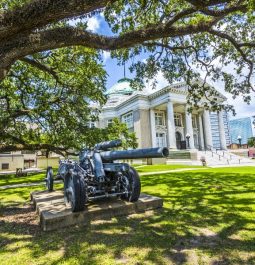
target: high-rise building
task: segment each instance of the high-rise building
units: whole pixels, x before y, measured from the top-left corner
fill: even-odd
[[[238,138],[242,139],[241,140],[241,144],[247,144],[249,138],[255,136],[254,128],[255,124],[255,116],[251,116],[253,117],[248,117],[230,120],[229,122],[230,132],[231,143],[235,143],[239,144],[239,142]]]

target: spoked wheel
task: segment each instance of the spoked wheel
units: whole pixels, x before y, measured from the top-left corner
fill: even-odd
[[[75,171],[71,170],[70,169],[70,173],[65,177],[64,186],[64,195],[66,204],[71,206],[72,212],[76,212],[81,211],[85,209],[85,204],[87,200],[85,184],[82,178]]]
[[[49,191],[53,191],[53,187],[54,177],[52,167],[48,167],[46,173],[46,177],[45,179],[46,183],[46,187],[48,190]]]
[[[124,189],[126,192],[126,194],[121,195],[121,199],[124,200],[132,202],[134,202],[138,200],[140,195],[141,187],[140,179],[138,174],[136,170],[132,167],[131,166],[129,170],[127,173],[123,174],[122,181],[122,185]]]

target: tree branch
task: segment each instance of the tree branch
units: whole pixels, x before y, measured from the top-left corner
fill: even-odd
[[[148,40],[154,40],[166,37],[178,37],[207,31],[221,19],[219,18],[214,18],[208,21],[193,25],[181,26],[167,26],[169,24],[153,25],[145,29],[137,30],[118,36],[110,37],[93,33],[72,27],[66,27],[48,30],[32,34],[28,36],[17,36],[16,40],[12,40],[9,44],[8,41],[5,46],[9,48],[3,51],[4,57],[0,58],[3,66],[3,62],[7,66],[16,60],[24,57],[30,54],[52,49],[77,45],[85,46],[89,48],[108,50],[113,50],[131,47],[140,44]]]
[[[35,67],[53,76],[56,81],[59,82],[60,82],[59,78],[56,72],[51,68],[35,60],[31,59],[27,57],[25,57],[19,60],[22,61],[33,66],[34,67]]]
[[[232,1],[217,0],[207,1],[189,1],[194,7],[186,9],[176,14],[168,22],[148,26],[148,28],[131,31],[119,36],[105,36],[96,34],[77,28],[71,27],[67,27],[48,29],[30,33],[25,31],[30,27],[35,29],[46,21],[46,24],[60,18],[74,15],[78,12],[86,13],[113,2],[117,0],[102,1],[76,0],[61,0],[61,5],[57,7],[64,6],[70,10],[70,7],[76,3],[78,7],[72,11],[58,11],[56,15],[53,15],[58,3],[54,5],[57,0],[34,0],[31,4],[25,5],[20,9],[24,11],[17,10],[11,11],[17,15],[15,12],[28,12],[27,15],[34,8],[39,6],[40,1],[46,10],[36,13],[39,19],[32,18],[27,21],[34,21],[34,25],[27,24],[17,25],[13,25],[14,31],[18,29],[22,29],[21,33],[17,34],[10,39],[6,39],[1,43],[0,52],[0,81],[6,76],[12,64],[17,60],[31,54],[48,50],[79,45],[94,49],[111,50],[133,47],[140,44],[142,45],[146,41],[152,41],[168,37],[171,38],[186,36],[207,31],[227,14],[245,8],[241,6],[230,7],[219,11],[207,10],[209,12],[219,12],[213,14],[211,18],[206,21],[201,21],[196,24],[185,25],[181,26],[174,26],[175,22],[199,10],[198,6],[204,3],[203,9],[208,6],[228,3]],[[6,23],[7,18],[12,16],[7,12],[3,17],[1,24]],[[54,74],[51,70],[45,68],[46,72]],[[0,36],[5,33],[0,29]],[[49,16],[49,20],[45,19],[45,15]],[[42,66],[36,65],[42,70]],[[28,62],[33,63],[36,67],[35,62]]]
[[[18,33],[22,33],[34,30],[45,26],[51,23],[57,22],[63,19],[68,19],[89,13],[100,9],[104,7],[108,4],[115,2],[117,0],[50,0],[35,0],[13,10],[7,11],[1,15],[0,20],[0,39],[9,39],[14,35]]]
[[[249,73],[247,79],[249,85],[254,92],[255,92],[255,89],[252,84],[251,81],[252,76],[254,68],[254,63],[250,60],[242,49],[240,45],[234,38],[226,33],[212,29],[211,28],[208,32],[221,38],[224,39],[228,40],[235,48],[240,54],[243,59],[249,66]],[[244,46],[242,43],[241,45]]]

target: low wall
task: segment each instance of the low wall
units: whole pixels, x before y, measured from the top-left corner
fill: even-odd
[[[239,156],[246,157],[247,158],[249,154],[249,149],[241,149],[237,150],[239,149],[233,150],[232,149],[230,150],[229,151],[234,154]]]
[[[0,155],[0,171],[16,171],[16,168],[24,168],[24,162],[23,155],[10,155],[6,154],[4,155]],[[2,169],[2,164],[9,164],[9,169]]]
[[[197,151],[190,151],[190,159],[193,160],[197,160],[198,159],[198,155]]]

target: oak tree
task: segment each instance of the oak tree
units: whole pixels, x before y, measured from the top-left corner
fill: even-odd
[[[130,0],[0,0],[0,78],[1,82],[0,97],[2,108],[0,119],[1,133],[4,143],[25,145],[43,143],[49,148],[56,145],[60,148],[77,147],[84,139],[77,137],[85,128],[88,117],[94,114],[88,106],[90,101],[97,101],[102,104],[105,99],[103,93],[106,76],[102,64],[101,51],[111,51],[111,56],[117,58],[121,62],[128,60],[132,62],[130,70],[136,72],[132,86],[140,88],[144,79],[152,79],[161,71],[170,84],[176,81],[186,81],[189,92],[188,101],[196,107],[205,96],[205,106],[214,110],[228,107],[218,103],[215,99],[218,95],[207,83],[208,78],[223,81],[227,92],[232,93],[234,97],[240,95],[248,102],[255,90],[254,85],[255,35],[254,0]],[[110,35],[103,35],[89,31],[87,25],[87,19],[100,14],[102,15],[112,31]],[[39,126],[33,131],[26,127],[27,122]],[[147,60],[140,60],[140,55],[147,55]],[[64,135],[67,140],[61,140]]]

